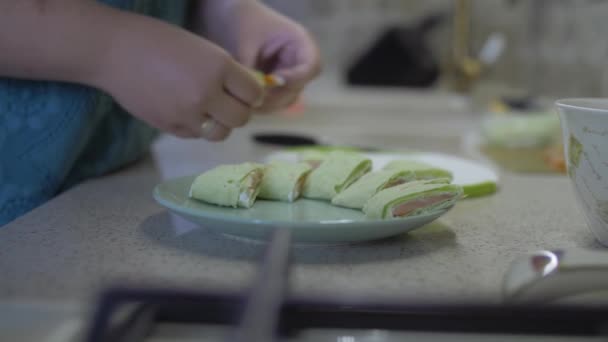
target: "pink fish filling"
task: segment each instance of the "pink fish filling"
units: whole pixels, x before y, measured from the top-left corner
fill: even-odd
[[[434,205],[453,198],[452,194],[444,193],[446,194],[441,194],[412,200],[393,206],[392,211],[392,217],[401,217],[406,216],[415,211],[420,209]]]

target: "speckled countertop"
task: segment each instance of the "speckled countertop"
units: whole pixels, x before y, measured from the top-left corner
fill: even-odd
[[[259,117],[247,128],[235,133],[226,143],[214,144],[163,137],[155,146],[153,156],[142,162],[109,175],[79,185],[0,230],[0,298],[55,299],[77,300],[87,298],[106,285],[120,283],[186,287],[235,289],[247,286],[254,271],[254,263],[261,254],[260,245],[220,236],[171,216],[152,200],[152,188],[162,179],[196,172],[220,163],[258,159],[271,149],[251,143],[251,132],[286,129],[331,137],[334,141],[393,148],[408,147],[463,155],[459,135],[474,122],[474,116],[450,100],[436,101],[425,95],[413,95],[367,107],[358,96],[359,104],[343,107],[329,103],[313,105],[305,116],[294,118]],[[519,255],[540,249],[562,247],[597,247],[574,200],[573,191],[565,176],[520,175],[503,173],[500,192],[490,197],[466,200],[435,223],[403,236],[357,245],[297,247],[294,251],[295,265],[291,280],[291,291],[300,294],[347,294],[433,301],[465,300],[495,302],[500,301],[502,278],[510,262]]]

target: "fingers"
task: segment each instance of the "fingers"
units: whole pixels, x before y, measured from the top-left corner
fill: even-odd
[[[268,113],[272,113],[285,108],[289,106],[295,102],[300,94],[302,89],[296,89],[278,88],[270,91],[267,95],[262,106],[256,109],[261,112]]]
[[[318,47],[308,33],[301,31],[300,42],[296,48],[292,47],[286,47],[284,53],[286,54],[290,53],[292,54],[291,58],[285,57],[288,60],[292,60],[288,67],[282,67],[272,72],[284,78],[287,82],[288,87],[300,88],[308,82],[318,76],[322,70],[320,54]]]
[[[275,73],[279,75],[285,79],[287,87],[296,88],[301,88],[305,84],[311,80],[318,76],[321,71],[321,67],[319,61],[308,64],[300,64],[292,68],[288,69],[277,70]]]
[[[160,129],[173,134],[178,137],[187,139],[198,138],[202,138],[211,141],[220,141],[225,139],[231,134],[231,129],[219,123],[209,115],[201,115],[195,123],[187,126],[175,125],[167,127],[160,125],[157,127]]]
[[[226,139],[231,132],[231,129],[244,126],[248,122],[251,115],[251,108],[225,92],[223,92],[212,99],[207,108],[208,113],[203,116],[200,126],[200,137],[210,141],[220,141]]]
[[[211,141],[219,141],[223,140],[229,136],[233,128],[242,127],[248,122],[251,115],[252,107],[248,102],[262,103],[264,96],[264,91],[255,79],[246,70],[243,75],[237,67],[229,68],[224,82],[225,86],[209,99],[204,109],[205,115],[196,114],[194,118],[195,122],[194,127],[194,133],[179,135],[189,137],[199,137]],[[240,79],[241,81],[240,85],[230,86],[235,83]],[[233,94],[238,92],[240,98]],[[230,93],[228,88],[233,89]]]
[[[187,125],[183,127],[177,127],[171,130],[178,136],[186,138],[203,138],[210,141],[221,141],[228,137],[232,129],[244,126],[250,119],[252,108],[248,105],[227,92],[226,90],[219,90],[216,95],[212,96],[203,108],[198,108],[206,114],[201,115],[199,111],[195,110],[188,121]],[[263,93],[261,99],[263,102]]]
[[[215,119],[208,115],[204,115],[202,122],[200,126],[200,137],[210,141],[219,141],[223,140],[228,137],[231,132],[231,129],[223,125],[215,120]]]
[[[227,68],[223,86],[225,91],[245,104],[251,107],[256,107],[262,104],[264,93],[264,88],[248,70],[243,66],[233,61],[230,66]]]
[[[230,128],[235,128],[244,126],[249,120],[252,108],[230,95],[222,91],[220,94],[215,96],[208,104],[207,111],[211,117],[224,126]]]
[[[317,46],[306,32],[301,31],[297,45],[285,45],[278,49],[269,49],[268,54],[279,55],[283,63],[279,63],[279,67],[271,72],[281,77],[285,80],[286,84],[281,87],[273,89],[267,92],[264,104],[258,109],[265,112],[273,112],[284,108],[296,101],[299,95],[306,85],[313,79],[320,74],[321,70],[320,54]]]

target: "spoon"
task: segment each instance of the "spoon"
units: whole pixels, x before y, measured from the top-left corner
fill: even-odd
[[[593,292],[608,291],[608,252],[570,249],[572,250],[543,250],[519,258],[514,261],[507,272],[503,282],[503,294],[506,301],[516,303],[545,303],[570,296],[588,294]]]

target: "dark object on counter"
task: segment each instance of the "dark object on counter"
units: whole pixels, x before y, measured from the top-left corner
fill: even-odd
[[[302,146],[319,145],[316,139],[309,136],[287,133],[257,133],[253,135],[253,140],[258,143],[263,144],[281,146]]]
[[[400,86],[418,88],[426,88],[434,85],[439,77],[440,71],[439,63],[429,47],[429,33],[445,21],[446,14],[438,13],[426,17],[411,27],[392,27],[383,32],[377,40],[348,68],[346,78],[348,84],[366,86]]]
[[[280,147],[325,148],[329,149],[341,147],[356,150],[363,152],[373,152],[378,151],[381,149],[370,146],[362,146],[350,144],[343,146],[335,146],[337,145],[323,143],[318,139],[311,136],[288,133],[255,133],[253,136],[253,140],[257,143],[265,145]]]
[[[248,294],[232,293],[216,293],[163,289],[136,289],[116,288],[105,292],[100,299],[86,337],[87,342],[128,342],[145,341],[160,323],[178,323],[185,327],[198,325],[221,326],[233,334],[227,334],[230,342],[268,342],[296,338],[308,329],[320,329],[383,330],[385,334],[424,332],[430,335],[442,333],[469,334],[473,333],[488,337],[501,335],[501,341],[518,334],[517,340],[525,335],[548,339],[560,335],[580,338],[606,336],[608,323],[608,307],[515,306],[509,305],[423,305],[397,301],[381,302],[362,300],[327,298],[306,299],[289,297],[286,290],[290,268],[290,236],[288,231],[278,228],[270,238],[256,284]]]
[[[508,97],[506,96],[501,99],[511,109],[517,111],[526,112],[540,110],[543,108],[537,101],[534,97],[530,96],[520,97]]]

